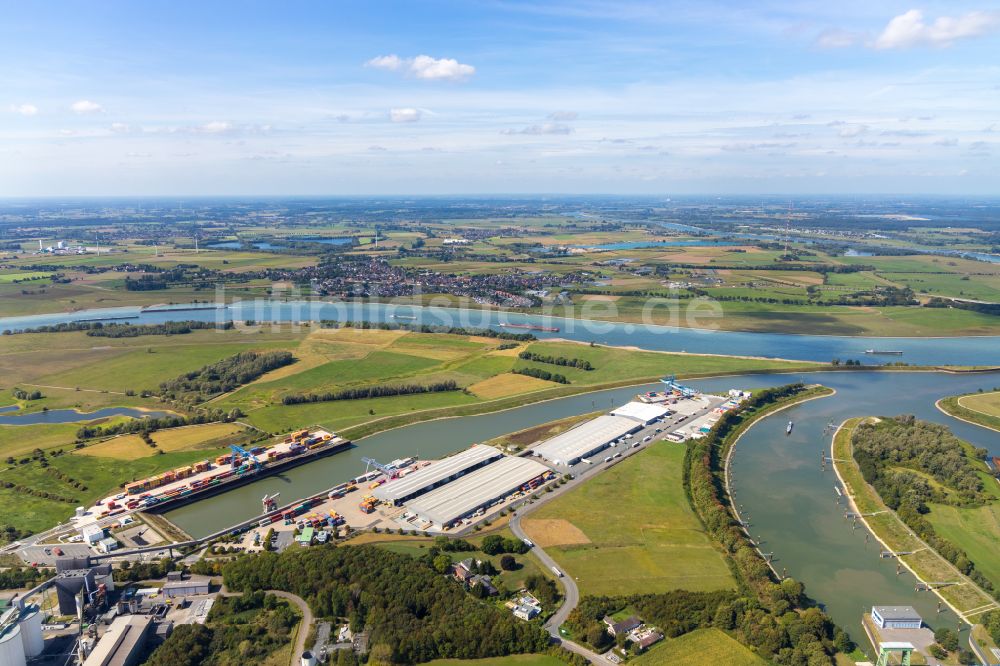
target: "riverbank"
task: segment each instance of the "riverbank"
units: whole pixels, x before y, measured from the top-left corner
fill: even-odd
[[[1000,392],[995,392],[991,394],[969,394],[945,397],[936,401],[935,406],[942,412],[954,418],[995,431],[1000,432],[1000,415],[995,415],[974,409],[962,404],[962,400],[979,396],[990,395],[1000,396]]]
[[[853,455],[852,440],[855,428],[865,421],[865,416],[847,419],[838,428],[833,439],[831,454],[834,471],[844,489],[850,507],[857,519],[893,557],[915,577],[919,583],[929,589],[959,617],[969,624],[976,624],[972,618],[997,607],[996,601],[910,530],[894,512],[886,506],[875,490],[865,481]]]

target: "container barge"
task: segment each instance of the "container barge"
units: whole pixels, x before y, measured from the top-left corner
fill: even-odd
[[[504,328],[510,328],[548,332],[558,332],[561,330],[556,327],[551,327],[529,324],[501,323],[498,325]]]
[[[351,442],[326,432],[311,433],[300,430],[280,444],[271,448],[255,447],[246,452],[247,456],[236,453],[221,455],[213,461],[207,460],[126,485],[125,493],[109,500],[101,507],[100,518],[132,511],[162,512],[230,490],[286,469],[346,450],[352,446]],[[180,482],[191,477],[191,482]]]
[[[185,307],[173,307],[165,305],[159,306],[152,306],[141,309],[141,313],[167,313],[193,311],[218,310],[223,310],[228,309],[228,305],[183,306]]]
[[[864,354],[873,355],[888,355],[901,356],[905,352],[898,350],[886,350],[870,349],[866,349]]]

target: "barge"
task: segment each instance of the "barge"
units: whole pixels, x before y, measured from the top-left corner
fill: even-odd
[[[220,456],[213,461],[207,460],[188,467],[175,469],[160,475],[126,485],[125,493],[108,500],[99,517],[103,518],[133,511],[159,513],[224,492],[290,468],[313,461],[321,457],[338,453],[353,447],[350,441],[325,432],[321,434],[305,435],[298,433],[279,445],[268,449],[259,447],[246,451],[233,446],[234,453]]]
[[[870,355],[886,355],[901,356],[904,352],[900,350],[886,350],[870,349],[866,349],[864,353]]]
[[[194,306],[174,307],[164,305],[156,306],[152,306],[141,309],[140,313],[167,313],[192,311],[223,310],[228,309],[228,305],[222,305],[215,304],[215,305]]]
[[[539,331],[548,332],[558,332],[561,330],[556,327],[551,327],[529,324],[501,323],[498,326],[505,328],[510,328]]]

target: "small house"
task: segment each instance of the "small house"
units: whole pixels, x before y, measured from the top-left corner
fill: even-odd
[[[624,620],[616,621],[608,615],[603,618],[608,633],[613,636],[617,636],[621,634],[627,634],[635,629],[639,628],[643,623],[638,617],[632,616]]]

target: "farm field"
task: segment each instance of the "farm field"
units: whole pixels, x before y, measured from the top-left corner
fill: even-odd
[[[684,446],[659,443],[629,458],[530,514],[523,521],[524,530],[550,553],[578,583],[582,595],[622,595],[663,592],[676,589],[697,591],[727,589],[736,586],[724,558],[704,532],[686,497],[682,483]]]
[[[480,659],[444,659],[434,660],[426,663],[435,666],[564,666],[565,662],[553,656],[542,654],[524,654],[501,657]]]
[[[638,666],[700,666],[705,663],[715,666],[765,666],[767,661],[719,629],[707,628],[694,631],[676,638],[668,639],[653,647],[646,653],[629,662]]]
[[[199,451],[214,450],[232,443],[238,444],[246,440],[249,434],[244,427],[234,423],[213,423],[156,431],[150,435],[157,448],[150,447],[137,435],[126,435],[113,438],[78,450],[78,454],[83,455],[124,460],[133,460],[155,455],[160,451],[168,453],[187,451]]]

